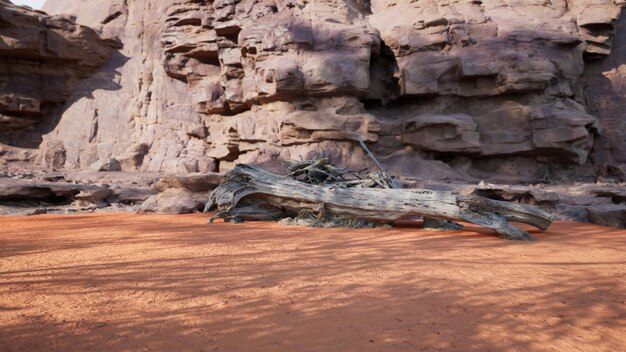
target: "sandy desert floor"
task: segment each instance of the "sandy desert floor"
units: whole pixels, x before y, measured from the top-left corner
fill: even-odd
[[[464,231],[424,231],[408,224],[401,228],[351,230],[286,227],[271,223],[206,224],[207,215],[171,216],[120,214],[0,218],[0,351],[515,351],[623,351],[626,345],[626,231],[586,224],[562,222],[554,224],[548,233],[533,232],[541,240],[529,244],[502,240],[479,228],[471,227]]]

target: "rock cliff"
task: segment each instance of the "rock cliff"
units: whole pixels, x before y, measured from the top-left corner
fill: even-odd
[[[562,178],[593,178],[600,172],[619,174],[623,165],[623,117],[615,115],[625,106],[620,73],[620,38],[611,50],[623,2],[583,0],[531,1],[443,1],[337,0],[305,1],[199,0],[85,1],[47,0],[45,12],[66,15],[101,32],[105,38],[119,38],[125,46],[94,76],[79,83],[78,91],[57,118],[59,122],[42,142],[40,160],[49,167],[83,169],[100,160],[118,159],[123,170],[183,173],[194,172],[226,171],[239,161],[275,164],[282,160],[326,154],[349,166],[369,165],[358,145],[358,138],[367,142],[389,168],[408,178],[481,179],[528,182]],[[614,97],[608,102],[600,98],[603,77],[613,77]]]
[[[61,15],[97,30],[106,42],[118,38],[124,44],[94,76],[80,75],[70,88],[54,90],[66,97],[73,92],[65,106],[46,115],[53,122],[34,155],[39,163],[52,168],[85,169],[99,162],[117,159],[123,171],[182,173],[228,171],[236,162],[278,164],[282,160],[324,155],[352,168],[369,164],[357,142],[361,139],[368,143],[390,171],[409,179],[472,180],[484,179],[505,182],[543,182],[564,179],[594,180],[600,174],[624,177],[625,143],[624,35],[614,35],[626,27],[626,18],[620,15],[625,1],[565,0],[539,1],[493,0],[406,1],[390,0],[104,0],[100,1],[48,0],[43,10],[50,14]],[[76,63],[77,68],[94,68],[107,57],[90,46],[89,63]],[[28,110],[32,103],[1,102]],[[0,33],[6,28],[3,14]],[[31,11],[30,16],[45,16]]]
[[[116,40],[104,40],[91,28],[78,25],[63,16],[49,16],[42,12],[16,6],[5,0],[0,0],[0,143],[23,145],[33,141],[22,140],[15,131],[33,129],[36,125],[46,122],[52,109],[66,102],[73,93],[80,79],[87,77],[110,58],[114,48],[120,46]]]
[[[597,116],[603,129],[596,143],[592,157],[593,161],[599,168],[600,174],[625,177],[626,173],[626,52],[626,11],[622,11],[617,32],[614,37],[612,51],[605,59],[588,63],[583,76],[584,87],[584,94],[588,109],[592,115]]]
[[[282,160],[326,156],[350,168],[374,167],[358,143],[363,140],[376,153],[389,173],[400,176],[408,184],[535,204],[564,218],[624,226],[625,205],[623,191],[626,160],[626,55],[626,11],[621,11],[625,1],[570,0],[534,1],[494,0],[487,1],[295,0],[107,0],[91,1],[49,0],[42,12],[0,1],[0,214],[114,210],[179,213],[199,210],[207,193],[236,162],[259,163],[279,168]],[[500,185],[496,183],[542,183],[538,185]],[[579,185],[568,181],[592,181]]]

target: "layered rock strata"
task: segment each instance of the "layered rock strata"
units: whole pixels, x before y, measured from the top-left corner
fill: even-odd
[[[0,143],[22,146],[31,146],[19,131],[37,129],[38,125],[47,123],[53,108],[63,105],[74,92],[79,80],[88,77],[100,66],[109,60],[114,49],[121,44],[115,40],[104,40],[91,28],[79,25],[62,16],[49,16],[42,12],[16,6],[5,0],[0,0]]]
[[[583,78],[585,99],[590,113],[597,116],[603,129],[602,133],[596,141],[594,154],[592,155],[593,161],[598,167],[601,174],[608,176],[626,177],[626,60],[626,11],[622,11],[613,41],[612,51],[606,58],[588,63]]]
[[[562,0],[549,2],[479,1],[435,1],[347,0],[299,1],[250,0],[84,1],[48,0],[44,8],[48,13],[65,14],[102,32],[105,37],[119,37],[125,46],[101,71],[106,80],[91,78],[82,82],[73,102],[59,115],[59,125],[44,139],[40,161],[50,167],[81,169],[114,157],[124,170],[183,173],[225,171],[239,161],[278,165],[281,160],[324,155],[351,167],[369,163],[357,143],[360,138],[370,145],[388,167],[409,178],[478,179],[491,177],[504,182],[543,182],[560,178],[592,179],[599,173],[589,157],[599,135],[606,158],[613,158],[621,140],[604,127],[603,109],[589,109],[586,90],[580,79],[590,62],[604,62],[611,51],[623,1]],[[97,90],[98,86],[115,84],[115,90]],[[84,90],[93,92],[90,97],[80,95]]]

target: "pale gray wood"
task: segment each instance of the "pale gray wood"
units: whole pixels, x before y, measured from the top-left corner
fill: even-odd
[[[280,217],[280,214],[296,214],[302,211],[317,212],[345,218],[363,219],[367,221],[387,223],[404,218],[419,216],[430,218],[471,222],[494,230],[504,238],[520,240],[534,240],[532,236],[525,231],[510,225],[506,220],[511,220],[526,223],[544,230],[552,223],[552,216],[548,213],[532,206],[493,200],[476,196],[460,196],[451,192],[422,189],[391,189],[334,187],[330,185],[314,185],[301,182],[287,177],[274,174],[253,166],[241,164],[227,174],[224,181],[211,195],[206,207],[207,211],[217,208],[216,218],[241,220]]]

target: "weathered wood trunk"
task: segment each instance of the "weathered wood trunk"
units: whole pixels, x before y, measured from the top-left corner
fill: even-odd
[[[391,189],[334,187],[330,185],[314,185],[301,182],[287,177],[274,174],[252,166],[240,164],[226,175],[225,181],[211,194],[206,210],[218,209],[216,217],[228,220],[275,219],[306,211],[348,219],[359,219],[375,222],[389,223],[404,218],[416,216],[438,219],[465,221],[493,229],[504,238],[518,240],[534,240],[532,236],[525,231],[511,225],[507,221],[515,221],[529,224],[540,229],[547,229],[553,220],[550,214],[532,206],[493,200],[477,196],[464,196],[444,191],[433,191],[425,189]]]

